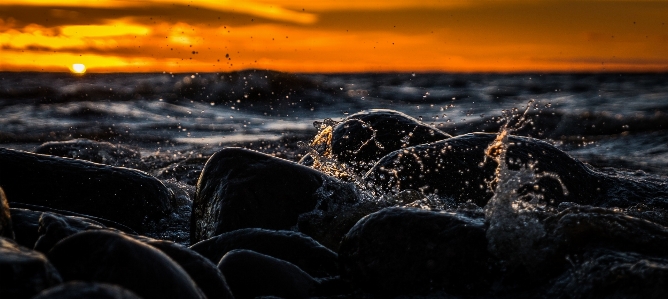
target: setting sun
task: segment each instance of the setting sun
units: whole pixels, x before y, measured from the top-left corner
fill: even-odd
[[[73,64],[71,70],[72,68],[72,72],[78,74],[82,74],[86,72],[86,67],[84,64],[76,63],[78,64]]]

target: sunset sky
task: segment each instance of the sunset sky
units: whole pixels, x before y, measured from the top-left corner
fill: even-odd
[[[300,0],[283,1],[279,0],[208,0],[204,1],[166,0],[133,1],[127,0],[0,0],[0,71],[70,71],[73,64],[84,64],[90,72],[214,72],[256,68],[295,72],[365,72],[389,71],[414,72],[437,71],[472,72],[575,71],[668,71],[668,0],[639,1],[583,0],[540,1],[536,0],[455,0],[451,1],[345,0],[332,1]]]

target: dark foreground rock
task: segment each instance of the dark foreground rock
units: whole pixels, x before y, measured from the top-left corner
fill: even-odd
[[[234,296],[237,299],[253,298],[261,296],[275,296],[285,298],[308,298],[314,294],[319,283],[313,278],[296,266],[288,262],[252,251],[243,249],[228,252],[221,260],[218,266],[221,271],[226,278]]]
[[[213,262],[218,263],[227,252],[237,249],[245,249],[290,262],[314,277],[323,277],[334,276],[338,274],[338,258],[336,253],[323,246],[308,236],[298,232],[288,231],[276,231],[254,228],[237,230],[219,235],[210,239],[205,240],[191,246],[191,249],[201,254]]]
[[[45,256],[40,253],[18,245],[10,240],[0,236],[0,293],[3,298],[30,298],[41,291],[61,282],[61,277],[58,272],[46,258]]]
[[[117,233],[99,230],[81,232],[66,238],[55,245],[48,254],[48,258],[59,271],[64,281],[72,281],[77,280],[102,282],[116,284],[128,289],[146,299],[155,298],[206,298],[184,270],[165,254],[155,248]]]
[[[459,136],[438,142],[407,148],[390,153],[381,159],[366,175],[365,180],[385,192],[412,189],[453,199],[457,202],[472,201],[482,208],[492,196],[492,189],[488,183],[494,181],[497,162],[484,154],[486,150],[498,134],[474,133]],[[506,162],[509,168],[515,170],[530,163],[535,163],[533,169],[536,173],[545,172],[558,176],[567,190],[563,189],[559,181],[551,177],[543,177],[537,183],[547,203],[555,206],[564,201],[568,201],[586,204],[600,203],[605,200],[603,188],[606,178],[586,165],[546,142],[530,138],[510,136]]]
[[[174,195],[160,181],[140,171],[124,168],[112,167],[85,161],[54,157],[0,148],[0,182],[10,203],[15,202],[37,205],[110,219],[118,222],[140,232],[144,231],[145,221],[155,221],[165,217],[172,209],[170,201]]]
[[[39,220],[42,213],[26,209],[10,208],[10,213],[12,218],[15,235],[15,241],[20,245],[29,248],[34,248],[35,244],[40,236],[39,229]]]
[[[350,279],[354,285],[376,295],[383,296],[426,293],[440,290],[452,294],[480,295],[489,292],[493,280],[494,263],[487,249],[486,234],[482,215],[472,218],[460,214],[403,208],[388,208],[367,216],[358,222],[343,239],[339,253],[344,278]]]
[[[68,282],[48,289],[43,291],[32,299],[77,299],[86,298],[109,299],[143,299],[131,291],[130,291],[117,285],[101,283],[77,282]]]
[[[46,254],[55,244],[66,237],[82,231],[107,228],[104,225],[96,221],[80,217],[71,217],[43,212],[39,219],[38,233],[40,234],[35,243],[34,249]]]
[[[158,240],[144,240],[145,243],[158,249],[167,255],[186,271],[193,280],[202,291],[207,298],[215,298],[222,299],[233,298],[225,279],[220,271],[215,264],[208,259],[196,252],[179,244],[170,241]]]
[[[194,243],[227,232],[243,228],[262,228],[278,230],[286,230],[294,227],[300,214],[313,210],[319,198],[316,192],[326,179],[324,174],[310,168],[291,162],[253,151],[237,148],[225,148],[212,156],[207,162],[198,181],[196,193],[193,203],[191,222],[191,242]]]
[[[117,166],[129,166],[141,158],[140,152],[127,146],[116,144],[112,144],[108,142],[101,142],[88,139],[74,139],[67,141],[57,141],[47,142],[41,145],[34,150],[35,153],[49,155],[85,160],[98,163]]]

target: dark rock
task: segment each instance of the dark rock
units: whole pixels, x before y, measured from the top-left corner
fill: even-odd
[[[12,240],[0,236],[0,293],[3,298],[29,298],[43,290],[59,283],[62,281],[60,276],[56,269],[52,266],[43,254],[18,245]]]
[[[632,252],[620,252],[604,250],[597,250],[582,256],[582,261],[559,277],[544,298],[571,298],[575,299],[586,298],[668,298],[668,259],[642,255]]]
[[[118,233],[101,230],[94,230],[77,233],[66,238],[57,243],[48,254],[48,258],[59,271],[65,281],[82,280],[117,284],[134,292],[144,298],[206,298],[184,270],[165,254],[155,248]]]
[[[373,109],[371,110],[357,113],[350,116],[333,128],[331,148],[338,161],[346,163],[372,163],[389,153],[402,148],[428,143],[450,138],[451,136],[441,131],[403,113],[397,111],[385,109]]]
[[[130,291],[117,285],[102,283],[78,282],[69,282],[44,290],[32,299],[75,299],[88,298],[111,299],[143,299],[131,291]]]
[[[295,226],[299,215],[314,209],[318,201],[317,191],[326,179],[324,174],[307,167],[288,161],[252,151],[239,148],[225,148],[212,156],[207,162],[198,181],[196,193],[193,203],[191,223],[191,244],[227,232],[242,228],[262,228],[280,230],[287,230]]]
[[[306,273],[291,263],[249,250],[234,250],[227,253],[221,260],[218,266],[221,271],[226,278],[235,299],[254,298],[260,296],[276,296],[286,298],[309,298],[317,287],[318,282]]]
[[[0,148],[0,166],[3,170],[0,174],[0,184],[4,188],[10,204],[14,202],[32,204],[105,218],[116,221],[140,232],[144,230],[145,221],[156,221],[166,216],[171,210],[170,201],[173,194],[161,182],[145,173],[132,169],[112,167],[85,161],[36,154]]]
[[[130,166],[132,161],[141,159],[140,152],[124,145],[115,145],[108,142],[102,142],[86,139],[74,139],[67,141],[55,141],[47,142],[41,145],[34,150],[35,153],[85,160],[98,163],[117,166]]]
[[[494,180],[497,163],[494,159],[486,157],[485,150],[496,138],[497,134],[476,133],[459,136],[438,142],[407,148],[390,153],[381,159],[365,176],[366,181],[379,187],[382,192],[397,191],[411,189],[446,197],[453,198],[458,202],[472,201],[479,206],[484,206],[493,194],[487,183]],[[583,203],[600,203],[605,200],[602,187],[606,178],[572,157],[551,145],[542,141],[526,137],[509,136],[510,145],[507,150],[507,163],[509,169],[516,170],[530,162],[536,163],[533,167],[535,172],[548,172],[557,175],[567,190],[563,190],[559,181],[551,177],[543,177],[537,183],[548,204],[555,206],[564,201]]]
[[[15,241],[20,245],[29,248],[33,248],[40,235],[38,231],[39,227],[39,222],[42,212],[35,211],[17,208],[10,208],[10,214],[12,218],[13,226],[15,234]]]
[[[201,173],[203,166],[207,160],[206,158],[189,158],[182,161],[177,162],[168,166],[161,168],[153,172],[156,177],[163,180],[174,179],[180,182],[190,185],[196,185],[198,179]]]
[[[82,231],[93,229],[102,229],[106,227],[102,224],[89,219],[78,217],[66,216],[48,213],[42,213],[39,220],[38,232],[40,235],[35,244],[34,249],[46,254],[56,243],[66,237]]]
[[[154,239],[144,241],[145,243],[158,249],[167,255],[184,269],[202,291],[207,298],[219,298],[217,299],[233,298],[233,297],[227,284],[225,278],[215,264],[195,251],[174,242]]]
[[[290,262],[314,277],[321,277],[334,276],[338,274],[338,267],[337,254],[323,246],[311,238],[299,232],[287,231],[276,231],[254,228],[247,228],[228,232],[192,245],[191,249],[199,253],[213,262],[218,263],[227,252],[237,249],[245,249]]]
[[[10,239],[14,239],[14,234],[9,206],[3,190],[0,186],[0,237],[4,237]]]
[[[452,294],[480,295],[489,291],[492,281],[493,262],[487,250],[486,232],[482,216],[471,218],[460,214],[405,208],[387,208],[369,215],[357,223],[343,239],[339,253],[343,277],[351,280],[354,285],[367,291],[381,296],[422,293],[439,290]]]

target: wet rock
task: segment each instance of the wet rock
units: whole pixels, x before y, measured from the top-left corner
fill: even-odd
[[[342,277],[350,279],[357,287],[380,296],[423,293],[442,290],[450,294],[484,294],[489,291],[492,280],[493,263],[488,251],[483,215],[473,218],[454,213],[438,212],[407,208],[388,208],[369,215],[358,222],[343,239],[339,252],[340,262],[342,266]]]
[[[485,151],[491,142],[496,138],[497,134],[475,133],[459,136],[438,142],[407,148],[390,153],[381,159],[367,174],[364,179],[371,184],[375,184],[383,192],[407,190],[408,189],[419,190],[425,193],[434,193],[442,197],[452,198],[457,202],[471,201],[481,207],[485,205],[492,195],[489,182],[493,182],[497,165],[496,161],[485,156]],[[605,202],[603,187],[606,178],[572,157],[551,145],[542,141],[530,138],[510,136],[506,162],[510,170],[516,170],[530,162],[535,163],[533,168],[536,173],[547,172],[557,175],[567,190],[563,189],[559,181],[551,177],[543,177],[536,184],[548,204],[555,206],[564,201],[569,201],[587,204]],[[522,192],[531,191],[532,186],[527,186]]]
[[[196,252],[188,248],[170,241],[158,240],[146,240],[145,243],[158,249],[167,255],[184,269],[202,291],[207,298],[219,298],[217,299],[233,298],[225,279],[220,271],[215,264],[208,259]]]
[[[29,248],[33,248],[40,235],[38,231],[39,227],[39,222],[42,212],[35,211],[17,208],[10,208],[10,214],[12,218],[13,226],[15,234],[15,241],[20,245]]]
[[[371,110],[357,113],[350,116],[333,128],[331,145],[332,153],[340,162],[349,163],[372,163],[389,153],[402,148],[446,139],[452,136],[405,114],[397,111],[385,109],[373,109]]]
[[[43,290],[59,283],[62,281],[58,271],[49,262],[44,255],[36,251],[30,250],[17,244],[11,240],[0,236],[0,292],[3,298],[29,298]]]
[[[321,277],[334,276],[338,274],[337,254],[321,245],[310,237],[299,232],[287,231],[277,231],[254,228],[247,228],[228,232],[192,245],[191,249],[199,253],[214,263],[218,263],[227,252],[237,249],[245,249],[290,262],[314,277]]]
[[[0,148],[0,166],[3,170],[0,174],[0,183],[3,187],[10,203],[16,202],[44,206],[109,219],[120,223],[140,232],[144,230],[145,221],[156,221],[168,215],[172,208],[170,204],[173,194],[160,181],[145,173],[132,169],[112,167],[85,161],[48,156]]]
[[[70,236],[57,243],[48,254],[49,261],[58,269],[64,281],[72,281],[76,280],[101,282],[119,285],[132,291],[145,299],[156,298],[205,298],[194,282],[182,268],[166,255],[155,248],[118,233],[100,230],[81,232]]]
[[[630,252],[620,252],[604,250],[596,250],[581,257],[582,261],[558,278],[547,294],[546,298],[571,298],[576,299],[589,298],[667,298],[668,291],[668,259],[648,256]]]
[[[4,237],[10,239],[14,239],[14,234],[9,206],[3,190],[0,186],[0,237]]]
[[[38,233],[41,234],[35,243],[34,249],[46,254],[56,243],[66,237],[82,231],[94,229],[102,229],[106,227],[104,225],[96,221],[80,217],[71,217],[48,213],[42,213],[39,219]]]
[[[254,298],[260,296],[274,296],[286,298],[309,298],[317,288],[318,282],[306,273],[291,263],[249,250],[234,250],[227,253],[221,260],[218,266],[221,271],[226,278],[235,299]]]
[[[88,298],[111,299],[143,299],[131,291],[130,291],[117,285],[102,283],[78,282],[69,282],[44,290],[32,299],[71,299]]]
[[[296,225],[299,214],[313,210],[319,200],[316,192],[327,178],[321,173],[305,166],[256,152],[239,148],[225,148],[212,156],[205,165],[197,185],[196,195],[193,203],[191,223],[191,244],[227,232],[243,228],[262,228],[280,230],[290,229]]]
[[[98,163],[117,166],[131,166],[133,161],[138,161],[141,157],[140,152],[127,146],[119,144],[115,145],[108,142],[100,142],[84,138],[65,141],[55,141],[47,142],[41,145],[34,150],[35,153],[85,160]]]

